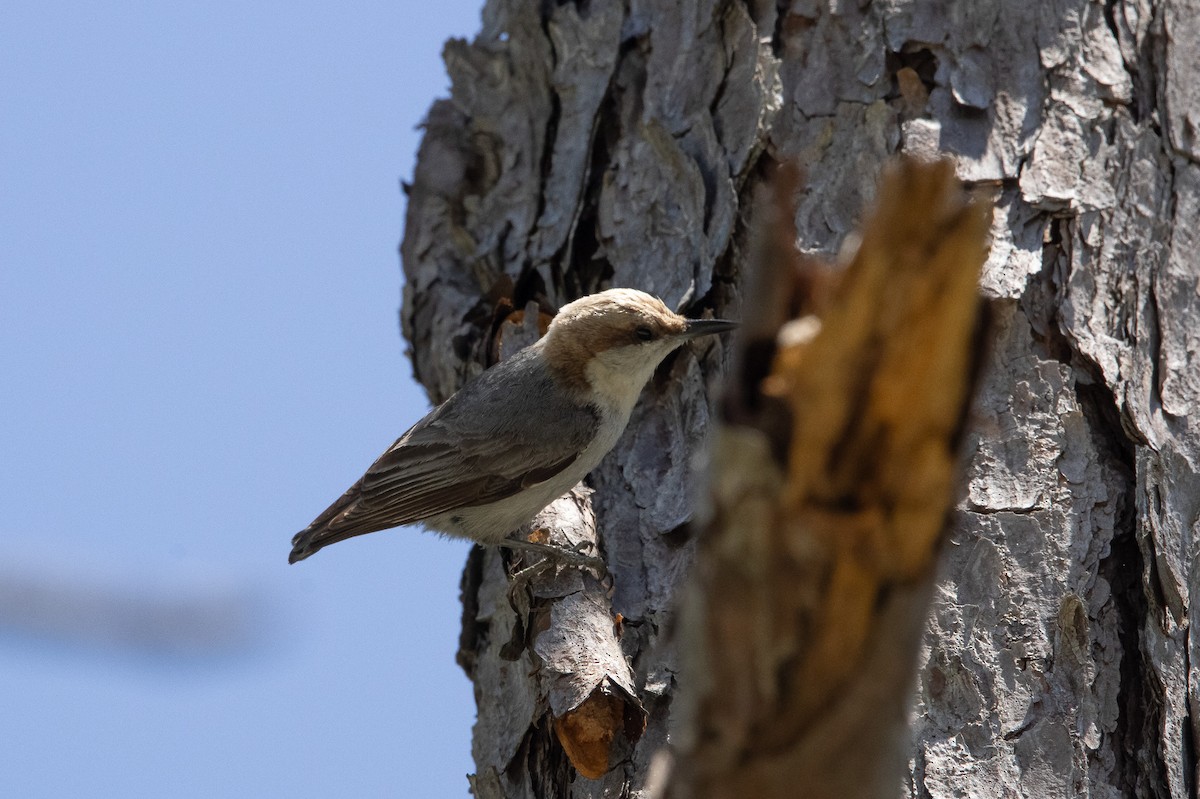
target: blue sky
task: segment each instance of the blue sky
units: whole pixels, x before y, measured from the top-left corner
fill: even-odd
[[[444,39],[477,32],[479,2],[230,3],[8,3],[0,38],[0,526],[0,795],[28,797],[465,796],[473,706],[470,685],[453,661],[459,627],[458,580],[468,546],[411,530],[377,534],[335,546],[294,567],[286,564],[290,537],[343,491],[428,405],[412,378],[397,320],[401,281],[397,250],[404,210],[398,181],[411,175],[420,119],[448,85],[439,56]]]

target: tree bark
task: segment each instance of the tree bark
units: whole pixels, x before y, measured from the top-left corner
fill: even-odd
[[[873,197],[883,163],[896,152],[951,155],[960,179],[990,194],[995,207],[982,286],[993,305],[992,361],[983,376],[969,446],[965,500],[945,557],[919,659],[906,795],[917,797],[1195,796],[1200,645],[1188,626],[1200,521],[1200,303],[1200,3],[1109,1],[783,3],[695,0],[553,3],[489,0],[476,41],[447,44],[452,96],[431,108],[412,186],[402,253],[407,280],[402,320],[418,377],[437,401],[501,355],[505,330],[541,319],[572,298],[613,285],[639,287],[692,314],[753,317],[742,297],[749,221],[763,157],[798,158],[808,173],[794,219],[802,249],[828,255],[837,252]],[[707,382],[724,371],[729,356],[718,345],[689,349],[663,365],[616,449],[589,480],[592,490],[546,523],[552,536],[597,529],[612,583],[560,574],[512,602],[501,554],[475,552],[464,576],[464,631],[460,660],[476,683],[475,796],[649,796],[661,777],[679,670],[669,631],[673,607],[694,555],[692,498],[709,415]],[[563,688],[562,643],[587,629],[586,646],[609,665]]]

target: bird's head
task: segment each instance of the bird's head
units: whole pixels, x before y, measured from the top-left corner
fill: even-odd
[[[578,299],[564,306],[553,320],[544,339],[545,354],[552,367],[577,387],[596,394],[600,400],[630,410],[642,388],[666,355],[691,339],[732,329],[737,323],[723,320],[692,320],[675,313],[654,296],[632,289],[611,289]]]

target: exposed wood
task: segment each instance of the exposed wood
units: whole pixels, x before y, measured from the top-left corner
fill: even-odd
[[[758,385],[737,387],[740,396],[759,391],[764,418],[738,407],[739,422],[720,431],[714,456],[714,509],[685,606],[682,695],[692,729],[685,729],[676,795],[717,799],[794,797],[799,784],[810,799],[894,796],[904,774],[909,693],[941,543],[945,537],[960,477],[959,446],[981,354],[977,323],[979,271],[984,261],[990,208],[969,203],[949,164],[905,161],[886,177],[853,257],[828,290],[828,301],[809,303],[815,312],[780,327],[771,372]],[[765,247],[764,256],[782,256],[796,271],[766,267],[774,293],[788,297],[810,285],[807,263]],[[778,429],[771,398],[786,404],[791,429]],[[776,191],[776,204],[791,210],[791,198]],[[776,215],[785,230],[792,231],[791,215]],[[783,451],[770,437],[783,435]]]

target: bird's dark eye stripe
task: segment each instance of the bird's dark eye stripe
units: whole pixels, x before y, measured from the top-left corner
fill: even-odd
[[[651,341],[654,337],[654,332],[647,326],[640,326],[635,329],[635,334],[638,339],[644,341]]]

